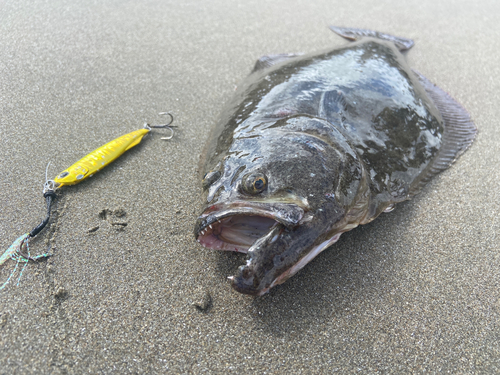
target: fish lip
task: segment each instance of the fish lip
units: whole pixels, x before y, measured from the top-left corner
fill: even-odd
[[[267,203],[243,201],[236,201],[228,203],[219,203],[208,207],[204,211],[198,218],[196,222],[194,232],[196,239],[206,228],[222,219],[232,216],[260,216],[272,219],[282,224],[288,228],[294,227],[299,224],[304,215],[304,210],[295,204],[287,203]]]
[[[255,296],[262,296],[268,293],[273,286],[275,285],[275,281],[266,287],[262,288],[261,287],[258,282],[254,284],[254,277],[253,272],[249,269],[248,264],[240,266],[236,274],[232,276],[228,277],[232,288],[238,292],[246,295]]]
[[[288,228],[293,228],[300,224],[304,214],[304,209],[295,204],[291,203],[235,201],[228,203],[224,202],[207,207],[195,223],[194,234],[197,241],[204,247],[219,250],[233,251],[246,253],[253,243],[258,237],[259,230],[263,230],[262,234],[263,236],[267,226],[273,226],[272,222],[279,223]],[[240,240],[234,240],[234,238],[227,237],[222,233],[228,233],[225,229],[227,224],[231,227],[230,222],[251,223],[256,223],[255,219],[243,220],[237,218],[251,217],[256,217],[267,218],[267,220],[256,220],[264,226],[252,233],[254,235],[238,237]]]
[[[268,287],[263,289],[259,289],[247,283],[244,283],[242,278],[240,277],[239,277],[232,276],[228,278],[230,281],[232,288],[238,292],[244,294],[252,296],[261,296],[267,293],[268,293],[271,288],[272,287]]]

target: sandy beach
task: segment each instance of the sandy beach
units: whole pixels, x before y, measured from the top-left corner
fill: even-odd
[[[193,1],[7,1],[0,4],[0,248],[3,253],[17,237],[35,227],[46,214],[42,189],[47,164],[50,179],[102,144],[142,127],[145,121],[155,125],[165,120],[158,113],[166,110],[174,114],[176,129],[172,140],[160,140],[169,132],[156,128],[135,148],[85,182],[60,189],[49,227],[30,243],[31,253],[43,253],[49,246],[52,257],[27,266],[17,287],[18,272],[0,293],[0,374],[259,373],[500,373],[500,246],[495,235],[500,232],[499,145],[500,57],[498,49],[500,4],[494,1],[353,1]],[[406,54],[409,64],[460,102],[468,111],[480,131],[471,148],[414,199],[398,205],[394,211],[348,233],[288,281],[262,297],[251,297],[234,292],[227,279],[245,260],[245,255],[203,249],[194,239],[193,227],[202,205],[198,161],[205,142],[224,105],[261,55],[289,52],[311,52],[348,43],[328,30],[328,25],[367,28],[414,39],[416,45]],[[16,265],[11,259],[0,268],[0,283],[4,282]]]

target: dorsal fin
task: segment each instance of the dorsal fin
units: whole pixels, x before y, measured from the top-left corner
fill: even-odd
[[[471,145],[477,133],[477,129],[466,110],[448,94],[432,83],[418,72],[413,70],[429,96],[432,100],[443,117],[444,123],[444,130],[441,147],[435,160],[423,172],[418,180],[416,180],[410,190],[409,195],[412,196],[418,193],[434,175],[446,169]]]
[[[265,69],[280,63],[302,55],[302,53],[289,53],[287,54],[265,55],[261,57],[257,60],[253,69],[251,73],[261,70]]]
[[[392,35],[366,29],[348,28],[330,26],[330,29],[339,35],[349,40],[354,41],[361,39],[363,37],[370,37],[377,38],[383,40],[389,41],[395,44],[399,51],[404,51],[409,49],[414,46],[414,41],[410,39],[401,37],[397,37]]]

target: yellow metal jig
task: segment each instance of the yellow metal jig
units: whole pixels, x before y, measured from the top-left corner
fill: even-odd
[[[100,170],[119,157],[127,150],[135,146],[140,143],[142,139],[150,130],[146,129],[140,129],[120,137],[100,147],[84,157],[74,164],[59,174],[54,180],[56,188],[66,185],[74,185],[84,180]]]
[[[173,135],[173,131],[170,125],[173,121],[173,117],[170,113],[164,112],[160,115],[169,115],[170,121],[166,124],[152,126],[146,123],[143,129],[137,130],[122,136],[100,147],[81,159],[77,162],[57,175],[57,177],[53,180],[55,184],[54,188],[58,188],[67,185],[74,185],[84,180],[100,170],[119,157],[126,151],[140,143],[143,137],[150,132],[152,128],[169,128],[172,133],[169,137],[165,137],[161,139],[170,139]]]
[[[36,260],[49,257],[51,254],[46,253],[32,257],[30,256],[28,244],[29,240],[39,234],[49,221],[51,206],[56,197],[55,190],[63,186],[76,184],[84,180],[100,170],[119,157],[126,151],[140,143],[145,135],[150,132],[153,128],[167,128],[171,132],[170,136],[160,138],[165,140],[173,138],[173,115],[167,112],[163,112],[159,115],[166,115],[170,117],[168,123],[161,125],[150,125],[145,123],[143,129],[137,130],[117,138],[93,151],[57,175],[53,180],[49,180],[46,173],[46,181],[44,185],[43,194],[46,199],[47,211],[45,219],[30,232],[18,238],[4,253],[0,258],[0,266],[10,258],[17,261],[16,266],[5,283],[0,286],[0,290],[6,286],[17,269],[20,262],[25,263],[18,278],[20,279],[23,270],[29,260]],[[23,247],[28,248],[28,253],[27,255],[22,252]]]

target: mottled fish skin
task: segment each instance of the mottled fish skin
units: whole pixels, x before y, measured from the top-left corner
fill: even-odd
[[[234,288],[242,293],[262,295],[272,287],[283,282],[338,239],[341,233],[371,221],[384,211],[390,211],[394,204],[412,198],[434,174],[447,167],[471,143],[475,133],[475,127],[466,114],[461,126],[469,132],[459,136],[452,119],[449,127],[429,94],[444,95],[425,85],[424,78],[413,73],[395,44],[390,41],[365,36],[360,40],[342,47],[308,55],[278,55],[261,59],[224,111],[208,142],[200,165],[207,205],[195,226],[195,236],[203,246],[219,249],[248,252],[248,261],[231,280]],[[452,144],[450,133],[456,138],[463,143]],[[446,149],[446,155],[439,154],[440,149]]]

